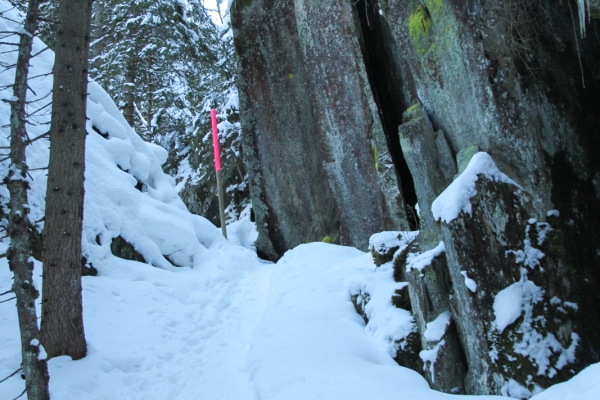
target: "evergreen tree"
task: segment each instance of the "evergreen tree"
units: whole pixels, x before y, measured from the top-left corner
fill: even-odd
[[[217,61],[210,48],[216,40],[214,26],[200,4],[195,1],[186,2],[175,0],[142,0],[124,3],[116,0],[97,1],[93,34],[96,39],[92,45],[91,76],[109,92],[120,106],[126,119],[148,140],[179,135],[185,131],[185,126],[192,121],[197,105],[201,103],[198,90],[202,85],[202,68],[214,65]]]
[[[91,77],[103,86],[119,105],[127,121],[146,139],[165,147],[170,153],[165,169],[178,177],[182,197],[191,211],[205,216],[217,223],[216,185],[213,168],[209,112],[211,108],[217,108],[221,129],[223,174],[226,187],[235,188],[227,193],[230,217],[237,216],[249,198],[245,183],[245,172],[242,161],[239,119],[235,81],[235,59],[228,13],[223,9],[220,26],[214,23],[199,0],[184,1],[178,0],[141,0],[125,3],[114,0],[100,0],[95,2],[95,15],[93,32]]]

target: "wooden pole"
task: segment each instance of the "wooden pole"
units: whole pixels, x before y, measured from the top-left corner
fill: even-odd
[[[225,203],[222,183],[222,179],[220,158],[219,143],[217,123],[216,110],[212,108],[211,114],[213,142],[215,165],[217,181],[219,206],[221,227],[222,233],[225,238],[227,238],[226,222],[225,218],[224,209],[224,203]]]

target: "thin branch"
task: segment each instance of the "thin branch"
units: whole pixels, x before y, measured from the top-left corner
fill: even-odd
[[[32,59],[44,52],[50,49],[49,47],[45,47],[45,48],[36,53],[31,56]]]
[[[5,378],[1,380],[0,379],[0,383],[1,383],[7,380],[13,376],[17,374],[21,371],[22,371],[22,369],[20,366],[18,369],[9,375]]]
[[[52,72],[48,72],[50,73],[39,74],[39,75],[32,76],[28,78],[30,80],[35,79],[39,77],[43,77],[52,75]],[[9,85],[12,86],[12,85],[13,84]]]
[[[49,137],[49,132],[47,132],[45,133],[27,141],[26,140],[27,144],[28,145],[36,141],[44,138]],[[0,149],[10,149],[10,146],[0,146]]]
[[[5,292],[1,293],[0,292],[0,296],[2,296],[13,292],[12,289]],[[3,256],[3,257],[7,255],[5,254],[0,255]]]
[[[15,31],[0,31],[0,34],[17,35],[21,35],[22,33]],[[14,21],[12,22],[16,22],[18,21]]]
[[[37,102],[44,99],[48,97],[52,94],[52,91],[48,91],[50,92],[42,97],[36,98],[37,99],[27,101],[26,104],[28,104],[32,103]],[[51,102],[47,104],[49,105],[50,103],[51,105]],[[37,96],[37,94],[33,93]],[[47,105],[46,106],[43,107],[47,107]]]
[[[13,400],[16,400],[20,398],[26,393],[27,387],[26,387],[21,394],[14,398]]]
[[[10,70],[14,68],[16,68],[16,63],[14,64],[6,64],[2,63],[0,66],[4,67],[5,69],[1,72],[5,72]]]
[[[16,299],[16,297],[11,297],[13,298],[10,298],[6,300],[0,301],[0,304],[5,303],[12,300]]]
[[[17,52],[20,50],[17,47],[16,49],[8,50],[1,52],[0,53],[1,54],[5,54]]]
[[[37,95],[37,93],[33,90],[29,84],[27,84],[27,89],[31,91],[36,97]],[[27,102],[26,103],[27,105]]]

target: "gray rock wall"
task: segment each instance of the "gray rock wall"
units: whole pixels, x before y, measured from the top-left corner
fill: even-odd
[[[421,350],[432,350],[444,340],[435,377],[423,374],[437,390],[484,394],[511,394],[510,380],[521,386],[521,394],[566,379],[590,363],[600,361],[600,216],[600,180],[600,90],[600,28],[596,19],[586,22],[586,37],[580,37],[576,1],[496,0],[346,0],[336,2],[299,0],[237,0],[232,10],[239,65],[244,148],[252,186],[252,196],[261,232],[257,248],[274,259],[296,243],[338,235],[342,243],[364,248],[370,234],[385,230],[406,230],[416,196],[421,213],[419,241],[413,244],[415,252],[431,251],[442,240],[446,250],[430,266],[416,274],[404,276],[406,259],[395,261],[402,280],[409,282],[410,306],[418,326]],[[475,153],[485,151],[518,186],[479,177],[470,214],[463,212],[451,221],[436,221],[431,210],[432,203],[465,168]],[[525,291],[521,316],[499,328],[494,302],[507,289]],[[427,324],[449,310],[452,319],[441,341],[427,341]],[[398,354],[397,361],[415,369],[416,354]],[[536,345],[547,353],[545,360],[532,352]],[[467,287],[465,274],[477,284],[475,292]],[[310,218],[298,217],[298,208],[310,210]],[[525,256],[529,254],[543,254],[536,264]],[[297,158],[312,167],[298,169]]]
[[[254,0],[233,3],[231,11],[236,50],[239,57],[239,87],[244,156],[250,183],[250,192],[259,235],[256,246],[261,256],[273,260],[281,257],[286,250],[303,243],[322,240],[326,236],[339,235],[339,213],[325,177],[325,170],[316,135],[316,120],[310,90],[310,78],[303,61],[292,1]]]

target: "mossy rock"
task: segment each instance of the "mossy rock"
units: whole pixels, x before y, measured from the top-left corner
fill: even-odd
[[[409,17],[408,25],[410,36],[416,49],[417,53],[422,54],[426,53],[432,45],[432,39],[431,35],[432,23],[428,8],[420,4],[415,11]]]
[[[322,240],[322,242],[330,244],[339,244],[339,236],[330,235],[326,235]]]
[[[409,31],[411,36],[415,41],[420,40],[428,36],[432,26],[431,19],[428,11],[426,7],[419,5],[414,13],[411,14],[409,18]]]
[[[419,356],[419,352],[421,351],[420,338],[418,332],[415,331],[410,334],[402,341],[400,341],[400,347],[394,359],[399,365],[413,370],[422,375],[423,375],[423,363]]]

